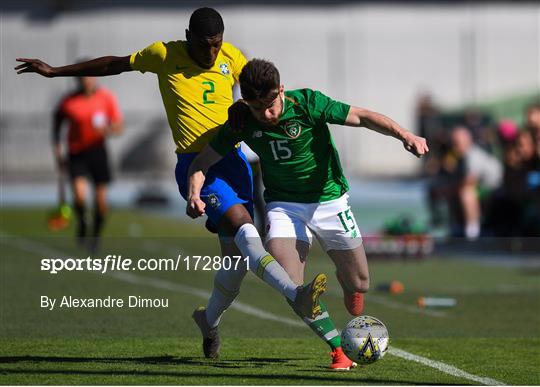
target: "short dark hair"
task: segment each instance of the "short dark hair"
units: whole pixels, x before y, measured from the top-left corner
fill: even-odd
[[[204,7],[198,9],[193,12],[190,18],[189,23],[189,31],[201,37],[209,37],[217,35],[224,32],[224,25],[223,20],[220,14],[213,8]]]
[[[239,80],[242,97],[249,101],[271,97],[270,93],[280,88],[280,75],[278,70],[272,62],[261,59],[251,59],[244,67],[239,77]]]

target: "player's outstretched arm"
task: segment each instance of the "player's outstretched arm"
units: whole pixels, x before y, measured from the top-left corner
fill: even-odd
[[[49,78],[55,77],[72,76],[101,76],[114,75],[133,70],[130,64],[130,56],[119,57],[115,56],[106,56],[84,62],[58,67],[53,67],[38,59],[18,58],[16,60],[23,63],[14,68],[18,74],[27,73],[36,73]]]
[[[419,157],[427,153],[429,149],[425,138],[412,134],[391,119],[379,113],[358,107],[351,106],[348,115],[344,124],[348,126],[361,126],[395,138],[403,142],[405,149],[410,152]]]
[[[191,164],[188,173],[188,195],[186,211],[187,215],[194,219],[201,216],[205,213],[205,204],[200,197],[200,193],[205,180],[206,173],[211,166],[220,161],[223,157],[208,144],[195,158]]]

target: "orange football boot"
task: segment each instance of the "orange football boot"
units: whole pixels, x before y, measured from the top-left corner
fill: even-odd
[[[337,347],[334,351],[331,352],[332,362],[329,369],[335,370],[339,370],[343,371],[348,370],[357,366],[357,364],[348,358],[343,351],[341,347]]]

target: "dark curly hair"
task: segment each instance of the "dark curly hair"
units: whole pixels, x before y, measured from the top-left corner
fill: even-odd
[[[189,31],[201,37],[210,37],[224,32],[224,25],[223,20],[219,12],[212,8],[205,7],[197,9],[193,12],[190,18],[189,23]]]
[[[251,59],[244,67],[240,75],[239,80],[242,97],[246,100],[249,101],[260,99],[275,98],[279,92],[280,82],[280,73],[272,62],[261,59]]]

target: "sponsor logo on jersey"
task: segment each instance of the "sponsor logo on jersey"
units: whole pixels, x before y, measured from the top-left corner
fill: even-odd
[[[254,131],[252,135],[252,138],[258,138],[262,137],[262,131]]]
[[[283,127],[284,131],[290,138],[295,139],[299,137],[301,133],[302,128],[298,122],[286,122]]]
[[[230,74],[230,71],[228,67],[228,64],[224,62],[223,62],[219,64],[220,71],[223,75],[227,75],[226,76]]]
[[[219,198],[213,193],[208,196],[208,201],[211,207],[216,208],[218,208],[221,204]]]

